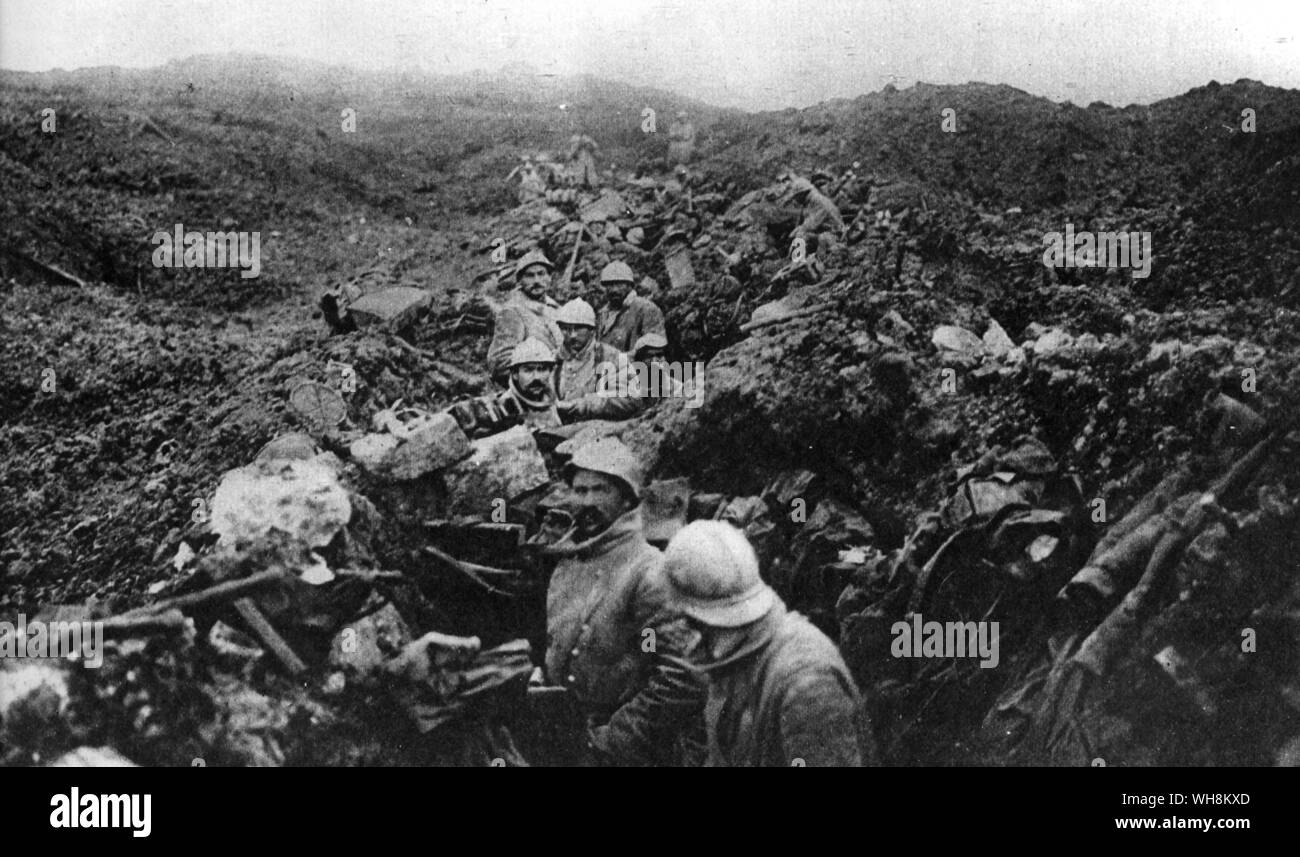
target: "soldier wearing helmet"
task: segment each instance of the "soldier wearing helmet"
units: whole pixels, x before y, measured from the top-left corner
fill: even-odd
[[[755,552],[741,531],[722,521],[690,522],[671,539],[664,553],[664,569],[676,605],[703,636],[692,657],[709,681],[706,717],[710,766],[858,766],[871,761],[874,748],[869,722],[853,680],[837,648],[828,637],[797,613],[789,611],[775,591],[762,580]]]
[[[614,261],[605,266],[601,273],[601,284],[606,300],[599,326],[599,339],[624,353],[630,353],[639,338],[648,333],[666,334],[663,313],[654,303],[636,294],[634,288],[635,276],[630,266],[620,261]]]
[[[556,303],[547,295],[551,285],[552,263],[540,250],[533,250],[524,255],[517,264],[515,270],[516,288],[495,316],[493,338],[488,350],[488,370],[495,381],[504,384],[509,373],[511,356],[515,347],[528,338],[537,339],[554,353],[559,349],[561,342],[560,332],[553,319]]]
[[[595,338],[596,316],[592,307],[584,299],[576,298],[561,307],[555,318],[563,337],[557,408],[562,420],[567,423],[590,419],[622,420],[633,416],[642,409],[642,401],[630,362],[623,353]]]
[[[508,365],[509,377],[506,393],[517,401],[526,424],[534,428],[559,426],[561,422],[556,405],[556,374],[557,360],[551,349],[539,340],[530,338],[521,343],[513,349]]]
[[[551,578],[547,594],[547,631],[546,674],[551,682],[568,689],[587,723],[587,746],[598,762],[629,765],[690,763],[702,737],[703,686],[688,665],[687,654],[695,639],[679,613],[669,604],[669,588],[662,567],[662,554],[644,538],[640,505],[644,481],[638,461],[618,439],[605,437],[578,448],[565,472],[576,523],[574,534],[551,549],[564,556]]]

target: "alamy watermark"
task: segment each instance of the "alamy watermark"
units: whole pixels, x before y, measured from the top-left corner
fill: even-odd
[[[628,359],[626,355],[620,355],[616,364],[607,361],[598,365],[597,371],[609,379],[597,392],[601,397],[686,398],[685,407],[696,408],[701,405],[704,397],[704,365],[702,361],[686,362],[657,360],[648,362]]]
[[[103,623],[98,621],[64,622],[27,621],[25,614],[19,614],[17,624],[0,620],[0,658],[56,658],[63,656],[71,660],[80,658],[86,668],[99,668],[103,662]]]
[[[890,653],[895,657],[915,657],[937,658],[980,657],[980,668],[995,668],[999,662],[999,623],[982,621],[956,622],[924,621],[920,613],[911,615],[911,621],[899,621],[892,624],[891,633],[894,637]]]
[[[1151,232],[1105,232],[1075,231],[1072,223],[1067,223],[1064,232],[1048,232],[1042,237],[1045,248],[1042,259],[1046,267],[1075,267],[1132,268],[1133,278],[1147,278],[1151,272]]]
[[[157,246],[152,255],[154,267],[191,268],[240,268],[240,278],[257,278],[260,273],[260,232],[213,232],[185,231],[183,224],[177,223],[172,232],[158,230],[149,240]]]

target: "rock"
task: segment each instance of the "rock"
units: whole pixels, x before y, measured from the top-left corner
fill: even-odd
[[[962,327],[946,325],[941,325],[934,330],[931,341],[938,349],[956,352],[967,356],[978,357],[984,353],[984,342],[972,332]]]
[[[66,672],[46,661],[32,660],[14,660],[4,649],[0,649],[5,656],[0,662],[0,744],[21,746],[31,741],[38,741],[42,734],[48,734],[62,718],[69,705],[69,690]],[[11,642],[16,642],[15,636],[11,631],[9,637]]]
[[[996,320],[992,320],[983,336],[982,341],[986,350],[995,357],[1003,357],[1016,347],[1014,342],[1010,338],[1002,327]]]
[[[320,451],[312,437],[304,433],[296,432],[278,437],[264,445],[257,455],[254,461],[289,460],[307,460],[316,456]]]
[[[472,456],[442,471],[449,496],[448,516],[488,514],[492,509],[494,500],[502,499],[508,502],[522,494],[547,484],[549,479],[544,460],[531,432],[525,426],[517,426],[506,431],[470,442]]]
[[[365,295],[350,305],[349,313],[359,327],[382,324],[397,330],[415,321],[422,310],[431,303],[431,294],[420,288],[403,286],[376,291]]]
[[[93,747],[85,746],[64,754],[50,763],[45,767],[140,767],[110,747]]]
[[[1053,328],[1041,334],[1034,342],[1033,347],[1034,353],[1038,356],[1044,356],[1071,347],[1074,343],[1073,337],[1068,333],[1057,328]]]
[[[326,546],[351,518],[352,508],[347,492],[337,479],[341,463],[330,453],[323,453],[309,460],[263,461],[227,472],[218,487],[211,504],[211,529],[224,541],[232,543],[242,539],[254,539],[274,529],[280,530],[314,547]]]
[[[450,414],[440,413],[432,416],[423,425],[411,433],[387,456],[387,468],[393,477],[399,479],[413,479],[433,471],[447,467],[469,456],[472,452],[469,440],[456,421]]]
[[[806,532],[816,533],[840,546],[869,545],[875,541],[874,529],[857,510],[836,499],[827,499],[819,502],[805,525]]]
[[[801,499],[810,505],[815,498],[820,493],[819,476],[812,471],[803,469],[782,472],[763,492],[764,497],[771,500],[777,508],[785,510],[790,509],[794,500]]]
[[[693,268],[691,251],[688,245],[680,245],[673,249],[665,251],[664,262],[670,282],[671,290],[686,289],[695,286],[696,280]]]
[[[378,475],[386,475],[389,457],[401,443],[399,439],[388,433],[370,433],[354,441],[349,448],[349,455],[367,472]]]
[[[1233,354],[1233,363],[1244,366],[1253,366],[1258,364],[1263,358],[1266,352],[1262,347],[1248,342],[1241,342],[1236,344]]]
[[[1089,333],[1085,333],[1074,340],[1073,347],[1082,351],[1095,352],[1101,349],[1102,345],[1100,341],[1095,334]]]
[[[1180,340],[1168,340],[1152,344],[1145,360],[1156,368],[1168,365],[1180,357],[1184,346]]]
[[[614,190],[605,190],[598,198],[580,209],[579,216],[584,223],[590,223],[594,221],[613,221],[628,215],[630,209],[625,199]]]
[[[897,310],[890,310],[876,323],[875,330],[877,336],[884,337],[890,341],[885,344],[901,345],[906,337],[914,333],[915,328],[902,317]]]

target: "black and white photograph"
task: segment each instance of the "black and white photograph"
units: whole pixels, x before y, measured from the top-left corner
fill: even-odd
[[[1300,765],[1300,5],[1280,0],[978,0],[569,0],[265,0],[0,0],[0,768],[490,767],[1261,768]],[[1099,827],[1250,828],[1250,798],[1237,779],[1202,794],[1167,775],[1158,794],[1118,794]],[[148,837],[150,806],[81,787],[50,798],[49,828],[121,826]]]

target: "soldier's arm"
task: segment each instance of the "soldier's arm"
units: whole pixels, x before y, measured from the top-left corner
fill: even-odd
[[[607,366],[598,383],[598,390],[605,390],[604,396],[599,392],[584,395],[566,402],[560,407],[566,423],[592,419],[621,420],[629,419],[642,411],[646,406],[636,373],[630,365],[606,360]],[[621,370],[623,374],[620,388],[613,375]]]
[[[609,750],[617,755],[630,758],[646,758],[655,746],[663,746],[692,718],[702,716],[705,692],[703,679],[689,667],[689,655],[698,638],[680,615],[667,606],[666,585],[662,579],[647,580],[638,592],[634,607],[641,630],[636,642],[642,657],[650,660],[648,679],[642,689],[615,712],[608,724]]]
[[[784,764],[814,767],[857,767],[863,764],[859,740],[859,714],[856,709],[855,694],[850,693],[839,673],[829,668],[805,667],[793,675],[781,697],[779,716]]]

